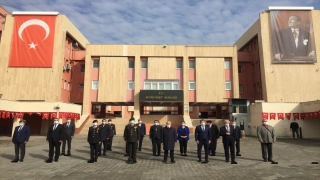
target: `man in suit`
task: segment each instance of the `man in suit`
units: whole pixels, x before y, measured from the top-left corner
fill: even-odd
[[[237,162],[235,160],[235,155],[234,146],[236,142],[235,139],[235,135],[233,126],[230,126],[230,121],[228,120],[226,120],[224,121],[225,125],[220,128],[220,136],[224,137],[223,138],[222,140],[224,147],[225,156],[226,160],[224,161],[229,162],[229,150],[230,148],[231,156],[231,164],[237,164]]]
[[[129,151],[128,142],[126,142],[125,145],[125,150],[126,148],[124,156],[129,156]],[[130,119],[128,123],[125,127],[124,130],[124,132],[127,127],[128,126],[130,126]],[[125,136],[123,136],[124,140],[125,142]]]
[[[294,120],[290,125],[290,131],[292,131],[293,138],[295,139],[295,134],[296,132],[298,139],[300,137],[299,134],[299,127],[298,123]]]
[[[93,122],[93,126],[90,127],[88,131],[87,143],[88,142],[90,146],[90,160],[87,161],[88,163],[92,163],[97,162],[98,156],[98,148],[101,143],[101,131],[99,126],[98,125],[98,120],[94,120]]]
[[[71,123],[71,118],[67,118],[67,122],[63,124],[64,128],[64,138],[62,147],[62,151],[61,155],[68,156],[72,155],[71,154],[70,152],[71,148],[71,143],[72,139],[74,136],[75,129],[75,125],[72,121]],[[66,155],[65,153],[66,141],[67,142],[68,150]]]
[[[138,122],[138,126],[140,129],[140,138],[139,143],[138,150],[141,151],[142,145],[143,140],[146,135],[146,127],[144,123],[143,124],[141,119],[139,119]]]
[[[162,128],[159,124],[159,121],[158,120],[154,120],[154,125],[150,127],[149,135],[150,139],[152,142],[153,157],[154,156],[160,156],[161,142]],[[156,152],[157,149],[157,154]]]
[[[200,122],[200,125],[196,127],[195,132],[195,140],[197,144],[198,160],[199,158],[198,162],[201,162],[201,151],[203,146],[204,147],[205,153],[205,161],[202,162],[203,163],[208,163],[209,147],[210,142],[211,144],[211,130],[209,126],[206,126],[205,122],[206,121],[202,119]]]
[[[130,124],[131,125],[127,125],[124,131],[124,137],[126,144],[127,142],[128,147],[128,151],[129,155],[127,163],[128,162],[129,164],[136,163],[137,163],[136,155],[137,145],[139,141],[140,136],[141,136],[140,132],[140,128],[135,125],[135,121],[133,118],[129,120]]]
[[[208,120],[207,123],[211,130],[211,142],[209,148],[209,152],[210,156],[214,156],[216,155],[216,151],[217,141],[218,140],[220,136],[219,135],[219,130],[217,126],[217,125],[214,124],[213,125],[211,120]]]
[[[103,123],[99,126],[101,134],[101,144],[99,145],[98,156],[102,155],[101,154],[102,144],[104,148],[103,151],[103,155],[106,155],[107,147],[107,145],[110,133],[110,125],[109,127],[106,123],[106,119],[103,119],[102,122]]]
[[[108,142],[108,150],[112,151],[112,146],[113,138],[116,134],[116,128],[114,124],[112,124],[112,120],[110,118],[108,121],[108,125],[110,129],[109,137]]]
[[[273,38],[273,50],[275,55],[274,58],[280,62],[283,57],[287,58],[295,56],[304,56],[315,57],[315,52],[310,34],[310,33],[299,27],[301,22],[301,18],[296,15],[294,15],[289,17],[288,24],[289,28],[283,29],[278,32]]]
[[[52,163],[53,159],[54,151],[55,148],[55,156],[54,158],[55,162],[58,162],[60,151],[61,142],[63,142],[64,136],[64,126],[60,124],[59,123],[59,119],[55,118],[54,120],[54,124],[49,126],[47,134],[46,142],[50,143],[49,144],[49,157],[46,161],[46,163]]]
[[[164,154],[164,158],[163,162],[166,163],[167,163],[168,153],[168,151],[170,151],[170,155],[171,163],[175,163],[174,156],[174,149],[177,139],[177,134],[175,128],[171,127],[171,121],[167,121],[166,123],[166,127],[162,129],[161,142],[163,145]]]
[[[26,145],[29,140],[30,134],[30,127],[25,125],[26,121],[27,120],[20,120],[19,122],[19,126],[15,127],[14,133],[12,137],[12,142],[15,146],[15,158],[12,162],[16,163],[17,161],[23,162],[25,154],[25,149]],[[19,158],[19,149],[20,151],[20,160]]]
[[[257,129],[257,135],[258,139],[261,144],[262,153],[262,157],[265,163],[266,162],[273,162],[272,146],[276,141],[276,136],[274,128],[272,126],[268,125],[268,123],[267,119],[263,119],[262,121],[262,125],[258,126]]]
[[[233,121],[232,123],[234,130],[236,145],[236,156],[241,156],[240,151],[240,142],[242,139],[242,135],[240,127],[236,126],[236,121]]]

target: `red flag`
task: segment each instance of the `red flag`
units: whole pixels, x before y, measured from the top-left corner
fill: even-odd
[[[70,114],[71,113],[68,112],[64,113],[65,118],[70,118]]]
[[[268,113],[262,113],[262,119],[268,119]]]
[[[10,115],[11,113],[10,112],[6,112],[6,118],[9,118],[10,120]]]
[[[11,112],[11,117],[14,118],[15,118],[15,113],[13,112]]]
[[[286,118],[289,120],[291,119],[291,113],[285,113]]]
[[[299,113],[293,113],[293,117],[295,121],[296,120],[298,119],[299,121]]]
[[[304,113],[305,119],[309,119],[309,113]]]
[[[53,112],[55,113],[50,113],[50,119],[53,119],[57,117],[57,113]]]
[[[36,113],[40,116],[41,116],[41,113],[40,112]]]
[[[52,67],[53,50],[55,29],[56,17],[55,15],[44,15],[46,16],[36,15],[31,16],[23,15],[14,15],[14,25],[12,41],[11,46],[11,52],[9,64],[10,67]]]
[[[270,113],[270,119],[276,120],[275,119],[276,113]]]
[[[42,113],[42,120],[47,119],[48,121],[48,113]]]
[[[318,117],[318,112],[314,112],[314,118],[317,119]]]
[[[284,120],[284,116],[283,113],[277,113],[278,117],[278,120]]]
[[[309,114],[310,119],[314,119],[313,114],[311,111]]]
[[[28,113],[31,117],[33,113],[31,112]]]
[[[64,113],[63,112],[59,112],[59,118],[64,118]]]
[[[73,119],[75,118],[75,113],[70,113],[70,118]]]
[[[23,119],[24,115],[24,113],[18,113],[17,117],[20,119]]]
[[[1,115],[1,119],[2,117],[3,119],[6,118],[6,111],[2,111]]]
[[[300,113],[300,119],[303,120],[305,119],[305,113]]]

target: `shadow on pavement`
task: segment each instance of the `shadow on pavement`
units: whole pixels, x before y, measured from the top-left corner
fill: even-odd
[[[1,157],[3,157],[7,159],[13,160],[15,157],[15,155],[9,154],[1,154]]]
[[[45,160],[49,158],[48,157],[43,155],[31,153],[28,154],[31,156],[31,157]]]
[[[64,160],[64,157],[68,158],[72,158],[82,160],[89,160],[89,158],[87,158],[80,156],[74,155],[70,155],[72,156],[61,156],[59,157],[63,157]],[[89,156],[89,153],[88,154]]]
[[[76,149],[75,151],[83,153],[90,154],[90,149],[86,150],[82,150]]]

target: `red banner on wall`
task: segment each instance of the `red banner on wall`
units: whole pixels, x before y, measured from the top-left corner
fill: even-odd
[[[268,113],[262,113],[262,119],[268,119]]]
[[[294,120],[298,120],[297,119],[299,120],[299,113],[293,113]]]
[[[11,67],[52,67],[53,52],[54,38],[55,28],[56,16],[15,16],[14,23],[14,27],[11,47],[11,51],[9,65]]]
[[[278,117],[278,120],[284,120],[284,116],[283,113],[277,113]]]
[[[291,119],[291,113],[285,113],[286,118],[289,120]]]

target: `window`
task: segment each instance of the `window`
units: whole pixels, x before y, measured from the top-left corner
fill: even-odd
[[[66,89],[66,85],[67,81],[65,80],[63,84],[63,89]]]
[[[176,67],[177,69],[181,69],[183,64],[183,61],[181,60],[176,60]]]
[[[243,93],[243,84],[240,84],[239,87],[239,92],[242,93]]]
[[[226,81],[225,84],[226,88],[225,86],[226,90],[231,90],[231,82],[230,81]]]
[[[195,60],[189,60],[189,69],[195,69]]]
[[[242,73],[242,65],[238,65],[238,73]]]
[[[81,73],[85,72],[85,64],[81,64],[80,67],[80,72],[83,72]]]
[[[93,80],[92,83],[92,89],[95,89],[93,90],[98,89],[98,81],[97,80]]]
[[[230,69],[230,62],[231,61],[227,60],[225,61],[224,62],[224,68],[226,69]]]
[[[134,60],[130,60],[128,61],[129,67],[130,68],[134,68]]]
[[[145,81],[144,84],[144,89],[147,90],[179,90],[179,82],[177,81]]]
[[[146,60],[141,60],[141,68],[147,68],[148,66],[148,61]]]
[[[133,90],[134,88],[134,81],[128,81],[128,90]]]
[[[83,83],[79,83],[78,93],[79,92],[83,92],[84,88],[84,84]]]
[[[99,60],[93,60],[93,66],[91,67],[95,68],[99,68]]]
[[[93,104],[92,105],[92,113],[91,111],[92,114],[99,113],[100,113],[101,109],[101,105]]]
[[[190,81],[192,82],[189,82],[189,90],[195,90],[196,89],[196,85],[194,81]]]

